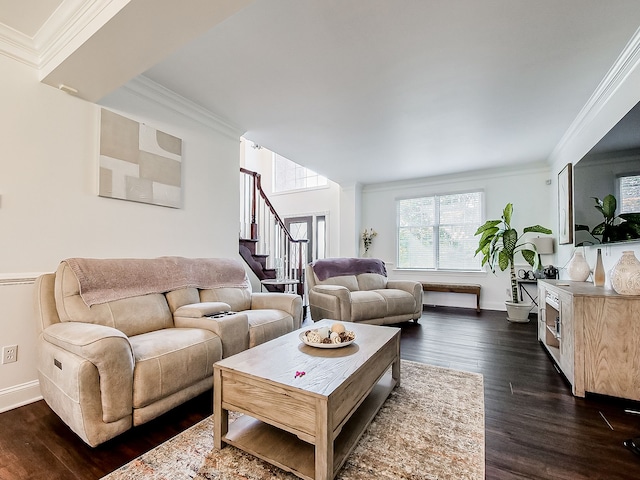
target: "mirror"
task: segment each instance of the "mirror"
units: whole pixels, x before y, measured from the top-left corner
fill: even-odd
[[[576,246],[640,241],[640,102],[635,106],[573,167],[574,242]]]

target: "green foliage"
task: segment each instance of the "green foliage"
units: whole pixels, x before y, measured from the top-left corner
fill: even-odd
[[[522,237],[511,225],[513,210],[513,205],[509,202],[505,207],[499,220],[488,220],[474,232],[476,236],[481,235],[475,255],[482,254],[482,267],[487,263],[494,274],[497,268],[503,271],[510,267],[511,273],[512,302],[518,303],[514,265],[515,253],[520,252],[526,261],[536,269],[538,265],[538,256],[534,244],[521,238],[527,233],[553,234],[551,230],[539,225],[531,226],[524,228]]]
[[[590,231],[588,225],[575,225],[575,231],[585,231],[591,235],[596,241],[591,243],[604,243],[617,242],[636,239],[640,238],[640,214],[636,213],[621,214],[616,216],[617,203],[616,198],[612,195],[607,195],[602,200],[596,197],[592,197],[596,202],[594,206],[603,216],[604,221],[594,227]],[[591,242],[582,242],[577,246],[580,246]]]

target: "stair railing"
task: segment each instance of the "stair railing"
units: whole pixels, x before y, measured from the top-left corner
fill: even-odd
[[[307,257],[307,239],[298,240],[293,238],[262,188],[260,174],[244,168],[240,168],[241,209],[240,238],[256,241],[255,253],[268,256],[266,260],[266,268],[280,270],[282,279],[288,282],[297,281],[297,283],[284,284],[286,291],[293,291],[302,296],[304,291],[304,263]]]

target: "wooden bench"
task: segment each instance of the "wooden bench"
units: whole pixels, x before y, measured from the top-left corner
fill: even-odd
[[[454,293],[476,294],[476,311],[480,313],[480,299],[481,285],[477,284],[455,284],[439,283],[421,282],[423,291]]]

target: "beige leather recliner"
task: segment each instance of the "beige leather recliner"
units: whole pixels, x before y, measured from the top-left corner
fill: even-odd
[[[339,258],[335,259],[323,259],[307,265],[306,272],[310,312],[313,320],[330,319],[381,325],[398,323],[411,320],[418,321],[422,314],[422,301],[423,291],[420,282],[388,280],[383,261],[376,259]]]
[[[274,293],[252,293],[248,280],[236,285],[219,285],[209,288],[198,288],[190,276],[195,264],[231,270],[239,278],[246,280],[244,268],[239,262],[226,259],[184,259],[180,257],[163,257],[159,259],[119,259],[118,275],[113,275],[114,284],[125,283],[130,275],[142,292],[89,305],[82,296],[78,272],[71,269],[72,259],[61,262],[56,272],[39,276],[35,286],[39,336],[37,361],[41,393],[47,403],[65,423],[89,445],[95,446],[135,426],[146,422],[213,387],[213,364],[220,359],[299,328],[302,315],[302,301],[298,295]],[[176,288],[165,292],[148,293],[138,269],[141,264],[172,283],[175,268]],[[102,276],[105,260],[97,260],[100,264],[93,278]]]

